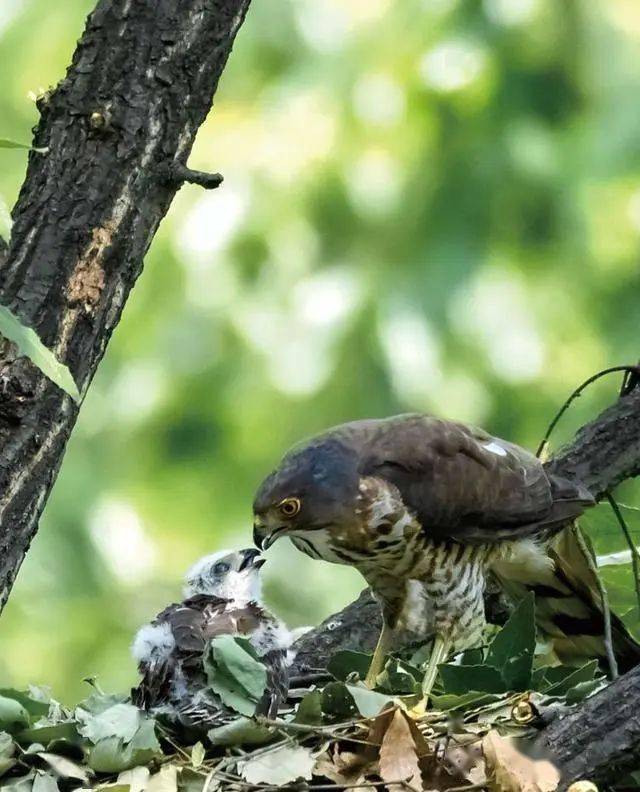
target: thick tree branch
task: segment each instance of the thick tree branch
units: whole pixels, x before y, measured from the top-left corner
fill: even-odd
[[[540,740],[546,750],[562,770],[562,788],[577,780],[588,779],[597,782],[622,778],[627,771],[637,768],[640,758],[640,667],[637,667],[611,684],[568,714],[552,722],[542,733]]]
[[[0,302],[33,329],[62,362],[68,365],[82,394],[86,392],[131,289],[142,268],[143,259],[158,226],[187,171],[183,170],[197,131],[210,109],[214,92],[250,0],[101,0],[89,18],[65,79],[38,103],[41,115],[33,145],[47,153],[30,152],[27,176],[13,212],[14,224],[8,256],[0,264]],[[78,406],[25,358],[16,357],[15,349],[6,342],[0,350],[0,608],[4,605],[60,465],[66,442],[78,415]],[[221,181],[213,176],[205,186]],[[168,179],[168,171],[182,176]]]
[[[635,389],[628,395],[620,399],[592,422],[582,427],[577,433],[572,443],[560,450],[548,464],[549,470],[585,484],[598,500],[624,480],[640,474],[640,389]]]

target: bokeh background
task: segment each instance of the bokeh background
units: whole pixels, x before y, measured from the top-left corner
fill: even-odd
[[[196,557],[222,547],[250,544],[250,507],[253,489],[289,444],[326,426],[349,419],[420,409],[466,420],[533,448],[572,386],[600,367],[637,360],[640,212],[640,3],[628,0],[256,0],[237,40],[211,115],[199,134],[190,163],[225,174],[224,186],[211,194],[185,186],[163,223],[82,412],[42,524],[0,623],[0,678],[2,685],[48,684],[67,703],[83,694],[87,675],[98,675],[105,689],[125,689],[136,675],[127,650],[135,628],[178,595],[182,573]],[[3,0],[0,4],[0,136],[28,142],[37,115],[31,96],[61,79],[93,1]],[[348,601],[362,586],[355,571],[308,560],[283,542],[273,548],[265,571],[267,600],[294,626],[315,623]],[[621,536],[607,511],[588,517],[616,606],[633,626],[637,621]],[[581,399],[555,436],[555,446],[615,397],[618,381],[608,380]],[[0,151],[3,234],[25,171],[25,152]],[[640,498],[628,485],[619,496],[633,506]]]

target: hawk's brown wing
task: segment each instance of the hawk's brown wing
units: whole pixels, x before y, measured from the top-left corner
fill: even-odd
[[[526,450],[470,426],[421,415],[406,415],[382,421],[367,422],[366,433],[369,439],[362,447],[361,473],[383,477],[397,486],[406,505],[415,513],[427,533],[435,538],[474,543],[547,534],[576,517],[594,501],[591,495],[581,486],[560,478],[548,475],[540,461]]]

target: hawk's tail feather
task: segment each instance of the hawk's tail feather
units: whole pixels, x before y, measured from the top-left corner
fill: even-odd
[[[511,563],[508,568],[498,564],[494,571],[507,592],[517,597],[528,591],[534,592],[536,605],[536,621],[541,632],[551,643],[555,654],[560,661],[573,664],[597,657],[606,663],[605,623],[598,581],[594,572],[594,566],[585,555],[586,543],[579,540],[579,526],[574,524],[563,529],[551,542],[548,548],[549,563],[525,567],[519,566],[515,577]],[[613,649],[620,671],[623,672],[640,663],[640,645],[631,635],[623,623],[615,614],[611,613],[611,628]]]

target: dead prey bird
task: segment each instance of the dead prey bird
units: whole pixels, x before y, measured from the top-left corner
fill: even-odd
[[[467,425],[414,413],[381,420],[364,420],[341,425],[291,449],[258,489],[254,503],[254,541],[262,550],[286,535],[298,549],[314,558],[357,567],[382,605],[383,628],[366,681],[373,685],[383,666],[385,654],[394,647],[394,630],[405,628],[434,642],[423,685],[425,699],[431,690],[439,665],[452,653],[480,644],[485,624],[484,593],[488,578],[496,581],[507,596],[515,600],[530,590],[535,593],[538,627],[563,661],[605,656],[603,615],[585,554],[580,552],[573,521],[595,501],[583,485],[550,473],[537,458],[523,448]],[[619,621],[613,618],[614,646],[622,668],[638,663],[640,650]]]
[[[137,632],[132,648],[142,679],[131,695],[135,704],[174,723],[188,728],[209,729],[227,722],[237,714],[227,709],[209,687],[203,664],[203,656],[210,640],[225,635],[246,637],[267,671],[267,687],[255,713],[274,717],[288,692],[290,634],[283,623],[266,610],[261,601],[259,569],[264,562],[258,551],[251,548],[235,552],[224,551],[202,558],[187,573],[183,602],[170,605]]]

